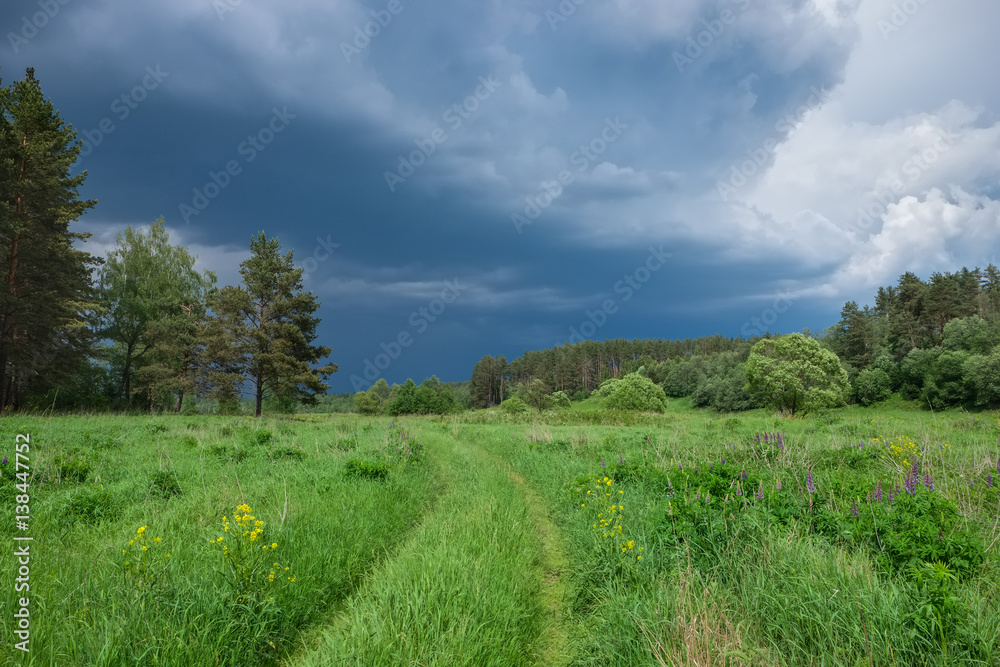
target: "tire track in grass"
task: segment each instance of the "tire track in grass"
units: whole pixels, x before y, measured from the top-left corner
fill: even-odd
[[[537,553],[531,537],[534,525],[527,503],[516,484],[481,448],[469,446],[450,435],[413,425],[426,445],[425,454],[433,458],[445,488],[435,511],[426,514],[412,537],[376,570],[325,628],[316,628],[313,637],[286,665],[342,665],[502,665],[531,664],[538,606],[533,564]]]
[[[506,461],[467,439],[462,439],[465,444],[479,451],[482,455],[504,471],[526,499],[529,513],[536,528],[540,550],[537,567],[540,571],[541,581],[540,601],[543,609],[540,628],[535,648],[535,655],[539,666],[554,667],[571,664],[570,640],[573,625],[567,614],[570,604],[570,585],[567,579],[570,562],[558,528],[546,510],[547,504],[543,497]]]
[[[569,624],[566,619],[569,563],[556,526],[546,513],[544,499],[506,462],[475,443],[451,434],[418,427],[444,487],[433,511],[426,514],[412,536],[372,573],[324,628],[319,628],[288,665],[422,664],[483,665],[532,664],[555,666],[568,664]]]

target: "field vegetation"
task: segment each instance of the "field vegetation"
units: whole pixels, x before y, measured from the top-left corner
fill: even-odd
[[[897,399],[876,409],[852,407],[785,419],[763,409],[728,416],[692,409],[687,399],[668,399],[663,413],[615,412],[595,397],[563,409],[469,412],[448,417],[317,416],[253,419],[225,417],[6,417],[0,424],[6,444],[19,432],[31,433],[34,455],[31,529],[37,554],[31,574],[33,649],[26,664],[236,664],[677,665],[881,665],[996,664],[1000,656],[1000,594],[996,552],[1000,533],[1000,418],[996,413],[928,412]],[[0,655],[14,661],[12,629],[3,625]],[[1,569],[0,586],[13,606],[13,570]],[[0,483],[13,493],[9,462]],[[8,521],[0,530],[8,546],[14,530]]]

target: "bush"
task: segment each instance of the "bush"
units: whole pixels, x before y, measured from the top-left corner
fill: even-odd
[[[563,390],[552,393],[551,398],[553,406],[557,408],[567,408],[571,406],[571,402],[569,397]]]
[[[388,464],[381,462],[368,462],[356,458],[352,458],[346,462],[344,469],[344,476],[349,479],[360,479],[381,480],[387,477],[389,470]]]
[[[891,381],[889,376],[884,370],[869,368],[860,372],[854,382],[852,392],[856,402],[864,406],[869,406],[888,399],[891,395]]]
[[[514,396],[505,400],[501,404],[501,410],[508,414],[520,414],[528,412],[528,407],[522,399],[516,396]]]
[[[666,408],[666,397],[662,388],[647,377],[638,373],[631,373],[620,379],[612,379],[602,385],[601,390],[605,405],[612,409],[628,411],[657,412],[663,412]]]

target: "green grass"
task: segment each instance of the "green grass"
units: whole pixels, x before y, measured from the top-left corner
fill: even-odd
[[[764,411],[725,416],[692,409],[684,399],[673,399],[665,416],[608,413],[592,400],[554,414],[511,416],[492,410],[455,416],[448,421],[344,416],[254,420],[195,417],[0,418],[0,441],[11,460],[15,433],[32,434],[31,565],[32,650],[25,664],[546,665],[991,665],[1000,663],[1000,493],[1000,417],[997,413],[927,412],[899,400],[872,409],[850,408],[787,420]],[[222,545],[238,544],[221,523],[244,501],[264,523],[262,539],[280,569],[274,583],[227,584]],[[0,522],[0,599],[9,610],[14,603],[13,521]],[[123,573],[121,555],[143,525],[149,558]],[[919,484],[912,497],[901,488],[914,455],[933,478],[933,492]],[[0,624],[0,662],[22,663],[9,621]],[[0,480],[2,504],[12,520],[14,503],[8,468]],[[867,500],[877,483],[900,496],[894,505]],[[754,438],[781,432],[783,448]],[[810,470],[816,493],[805,490]]]

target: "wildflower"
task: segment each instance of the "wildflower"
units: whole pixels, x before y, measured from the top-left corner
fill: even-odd
[[[747,480],[748,475],[746,470],[744,468],[742,471],[742,480],[745,481]]]
[[[763,500],[764,496],[763,487],[763,481],[760,481],[760,483],[758,489],[756,493],[756,500],[760,501]]]
[[[880,480],[877,482],[874,497],[877,503],[882,501],[882,491],[881,484]]]
[[[992,474],[988,474],[986,480],[987,487],[989,488],[993,488],[993,481]]]
[[[929,471],[925,471],[924,480],[924,484],[929,491],[933,491],[933,482],[931,477]]]
[[[776,481],[776,491],[780,491],[782,487],[781,486],[781,481],[779,477]]]
[[[815,492],[815,488],[813,476],[810,467],[807,472],[807,489],[810,495]]]
[[[738,496],[742,496],[743,492],[741,487],[741,483],[737,480],[736,489],[736,495]]]
[[[852,508],[851,513],[854,518],[856,518],[859,516],[859,512],[856,500],[852,502]]]
[[[605,460],[603,456],[602,455],[601,464],[602,469],[606,468],[605,467]]]
[[[7,465],[8,464],[8,460],[6,455],[4,455],[3,458],[2,463],[3,465]],[[998,465],[1000,465],[999,463]]]

